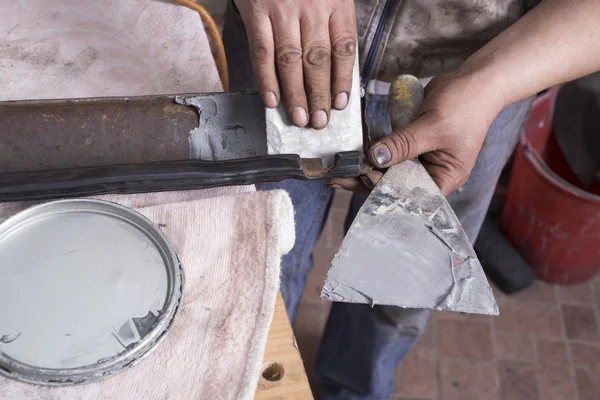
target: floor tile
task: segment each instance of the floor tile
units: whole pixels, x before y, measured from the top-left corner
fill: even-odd
[[[438,385],[436,373],[436,363],[435,350],[421,347],[417,347],[411,351],[398,367],[395,372],[396,382],[396,392],[401,395],[426,398],[432,398],[437,396],[438,389]]]
[[[320,303],[301,301],[293,327],[294,333],[304,364],[307,375],[314,392],[316,389],[316,383],[314,375],[314,367],[317,351],[327,318],[331,304],[330,302],[324,302]]]
[[[353,194],[354,193],[347,191],[339,189],[335,191],[334,197],[331,208],[333,210],[347,211]]]
[[[575,382],[571,374],[563,375],[555,375],[551,373],[546,374],[541,374],[539,377],[540,395],[540,400],[576,400],[576,389]]]
[[[509,295],[508,295],[503,292],[497,287],[493,281],[489,281],[490,286],[494,295],[495,299],[499,306],[503,301],[504,301],[510,298]]]
[[[343,240],[344,236],[344,224],[347,213],[347,211],[332,209],[330,213],[322,234],[325,241],[324,244],[330,247],[339,247]]]
[[[306,283],[302,297],[302,301],[315,302],[326,302],[320,299],[320,295],[322,287],[324,283],[325,278],[326,277],[322,276],[308,275]]]
[[[595,311],[592,307],[563,304],[562,306],[562,315],[566,334],[568,339],[585,341],[596,342],[600,339],[598,332],[598,327],[595,315]]]
[[[560,314],[560,310],[557,305],[537,304],[526,302],[508,301],[500,305],[500,315],[494,319],[495,331],[500,332],[525,335],[534,337],[550,339],[562,339],[562,331]]]
[[[294,334],[298,342],[302,354],[303,352],[302,343],[314,345],[319,343],[325,326],[331,305],[330,302],[317,303],[301,301],[293,326]]]
[[[328,317],[330,308],[332,303],[327,301],[309,302],[302,299],[299,306],[293,326],[295,334],[307,334],[311,336],[321,336],[323,330]]]
[[[541,372],[550,372],[558,374],[570,374],[570,366],[567,351],[567,345],[562,341],[550,341],[537,339],[535,342],[536,361]]]
[[[495,335],[495,355],[497,359],[517,360],[528,361],[533,361],[534,359],[533,339],[524,335],[518,335],[496,332]]]
[[[440,389],[441,399],[446,400],[499,400],[498,386],[496,380],[496,372],[494,363],[488,362],[475,362],[445,358],[440,360]]]
[[[556,285],[556,297],[559,302],[574,304],[577,304],[593,306],[594,304],[594,298],[590,282],[586,282],[586,283],[574,285]]]
[[[556,303],[556,298],[555,294],[554,285],[546,283],[540,280],[536,280],[533,285],[526,289],[518,293],[506,296],[510,299],[521,301],[540,303],[551,304]]]
[[[539,398],[539,391],[537,383],[535,365],[531,363],[516,361],[508,361],[498,361],[498,371],[500,382],[500,398],[503,400],[530,400]]]
[[[493,358],[493,350],[491,334],[491,325],[487,322],[462,320],[444,319],[440,318],[438,321],[438,329],[440,352],[441,357],[459,358],[468,360],[479,361],[491,361]]]
[[[321,276],[326,276],[331,266],[331,263],[336,253],[340,246],[328,247],[319,242],[315,248],[313,252],[313,268],[308,275]]]
[[[538,369],[537,368],[538,375],[539,387],[542,400],[567,400],[576,398],[576,390],[567,353],[567,347],[565,343],[561,341],[556,341],[536,340],[535,345],[536,356]]]
[[[490,322],[495,316],[486,315],[482,314],[470,314],[458,312],[450,311],[438,311],[436,313],[440,319],[450,319],[468,321],[485,321]]]
[[[571,358],[574,365],[577,366],[600,366],[600,345],[593,345],[577,343],[570,343]]]
[[[425,330],[422,336],[417,343],[417,346],[420,347],[430,348],[432,349],[436,348],[437,342],[436,333],[438,320],[436,314],[432,313],[429,318],[426,325]]]
[[[575,368],[575,377],[577,389],[578,396],[578,400],[598,400],[598,395],[600,392],[600,375],[598,376],[592,372],[588,369],[580,368]]]

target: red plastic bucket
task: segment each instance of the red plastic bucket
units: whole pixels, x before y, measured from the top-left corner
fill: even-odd
[[[502,227],[507,236],[534,270],[538,278],[552,283],[571,284],[586,281],[595,275],[600,268],[600,185],[596,185],[589,193],[578,186],[578,180],[568,165],[552,133],[552,117],[554,102],[559,89],[557,86],[539,97],[534,105],[517,150],[511,179],[502,217]]]

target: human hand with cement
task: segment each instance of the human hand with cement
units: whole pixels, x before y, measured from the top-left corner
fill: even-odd
[[[383,176],[383,170],[412,158],[419,157],[424,166],[445,195],[464,183],[473,167],[489,126],[502,107],[501,96],[496,96],[493,92],[493,88],[457,73],[441,76],[431,81],[424,91],[420,81],[416,77],[409,75],[399,76],[392,84],[389,100],[389,110],[393,131],[389,136],[372,146],[368,154],[371,164],[374,168],[365,169],[359,179],[335,178],[329,182],[347,190],[369,192]]]
[[[309,125],[316,129],[323,129],[328,125],[331,108],[341,110],[347,107],[352,85],[352,77],[356,51],[357,35],[356,21],[353,0],[315,0],[293,1],[271,0],[235,0],[247,30],[249,41],[250,54],[259,92],[266,106],[270,108],[277,107],[282,97],[292,123],[300,128]]]

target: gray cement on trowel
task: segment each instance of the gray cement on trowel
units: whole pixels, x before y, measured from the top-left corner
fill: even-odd
[[[122,353],[146,335],[165,305],[167,299],[169,280],[165,261],[155,242],[138,227],[112,215],[86,212],[67,212],[42,215],[3,232],[0,224],[0,338],[0,352],[20,362],[36,367],[59,369],[83,367]]]
[[[410,160],[388,170],[360,210],[334,259],[326,279],[321,295],[325,300],[395,306],[409,308],[423,308],[487,314],[498,314],[498,308],[481,266],[469,241],[452,209],[431,178],[417,160]]]

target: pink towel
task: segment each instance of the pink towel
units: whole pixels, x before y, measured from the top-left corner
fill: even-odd
[[[294,241],[293,208],[286,191],[255,192],[246,187],[187,192],[124,196],[103,196],[102,199],[132,207],[160,226],[176,248],[185,273],[183,305],[164,341],[152,352],[132,368],[99,382],[69,387],[45,387],[23,383],[0,377],[0,400],[59,400],[252,399],[255,393],[279,285],[280,258],[292,248]],[[22,203],[0,204],[0,218],[6,218],[26,205]]]

